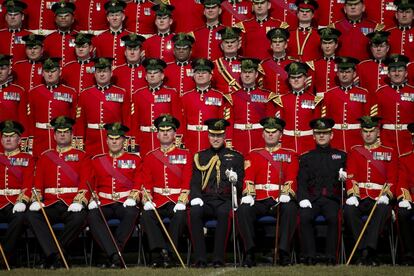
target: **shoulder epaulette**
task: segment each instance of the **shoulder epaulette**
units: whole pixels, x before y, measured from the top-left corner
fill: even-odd
[[[288,23],[286,22],[282,22],[279,27],[279,28],[288,29],[290,27]]]
[[[382,31],[385,27],[385,25],[381,23],[377,23],[379,24],[376,24],[375,29],[375,31]]]
[[[223,97],[231,104],[229,105],[233,105],[233,100],[231,94],[223,94]]]
[[[315,71],[315,69],[314,62],[312,61],[306,61],[306,64],[313,70],[311,71]]]
[[[272,101],[276,104],[281,107],[283,107],[282,96],[277,94],[273,92],[272,91],[269,95],[268,102],[271,101]]]
[[[244,34],[245,31],[246,33],[245,28],[243,22],[246,22],[251,20],[252,19],[253,19],[252,17],[251,19],[247,19],[246,21],[242,21],[235,24],[234,27],[240,28]]]

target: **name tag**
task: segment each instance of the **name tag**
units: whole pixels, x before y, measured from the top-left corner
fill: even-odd
[[[160,95],[155,95],[154,98],[154,102],[157,103],[162,103],[171,102],[171,95],[167,94],[162,94]]]
[[[65,156],[64,160],[67,162],[75,162],[79,161],[79,157],[78,154],[69,154]]]
[[[118,168],[125,169],[135,169],[136,167],[135,160],[118,160]]]
[[[362,94],[358,94],[350,93],[350,101],[352,101],[366,103],[366,95]]]
[[[205,100],[205,104],[208,105],[221,106],[222,104],[222,99],[213,97],[206,97]]]
[[[290,163],[291,161],[291,155],[289,154],[281,153],[277,153],[272,155],[274,161],[285,162]]]
[[[118,102],[123,102],[124,100],[124,96],[122,94],[112,93],[107,93],[105,96],[105,97],[107,101]]]
[[[29,163],[29,159],[25,158],[17,158],[14,157],[10,158],[10,163],[14,166],[18,166],[27,167]]]
[[[401,100],[404,101],[414,102],[414,94],[412,93],[402,93],[401,96]]]
[[[342,159],[342,156],[338,154],[332,154],[331,158],[333,159],[331,160],[338,160]]]
[[[16,101],[20,101],[20,94],[16,92],[4,92],[3,95],[3,99],[6,100]]]
[[[313,100],[303,100],[301,103],[301,107],[305,109],[315,109],[315,104]]]
[[[263,95],[256,94],[252,94],[251,97],[251,102],[253,102],[266,103],[267,101],[267,97],[266,97]]]
[[[71,103],[73,99],[72,100],[72,95],[71,95],[67,93],[58,92],[54,92],[54,99],[60,101],[68,102]]]
[[[392,156],[390,152],[374,152],[373,154],[373,158],[374,160],[387,161],[391,161],[391,158]]]
[[[172,155],[168,156],[169,159],[169,163],[172,164],[185,164],[187,163],[187,159],[185,155]]]

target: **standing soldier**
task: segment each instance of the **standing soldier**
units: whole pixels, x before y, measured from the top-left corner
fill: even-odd
[[[24,127],[16,121],[7,120],[0,123],[1,139],[1,144],[4,152],[0,153],[0,171],[3,177],[0,178],[0,221],[3,223],[8,223],[7,231],[2,243],[6,256],[11,257],[15,251],[16,244],[24,229],[25,217],[24,213],[27,205],[30,201],[31,189],[33,185],[34,165],[34,161],[32,156],[26,153],[20,152],[20,137],[24,130]]]
[[[106,12],[104,6],[108,0],[74,0],[77,10],[75,17],[76,25],[76,30],[84,33],[88,33],[98,35],[103,32],[107,29],[107,23]]]
[[[166,69],[165,68],[166,85],[175,89],[176,89],[180,96],[185,92],[190,90],[194,88],[195,86],[193,78],[193,71],[191,66],[192,46],[195,40],[192,36],[184,33],[180,33],[173,36],[172,40],[174,43],[174,51],[175,61],[168,63]]]
[[[13,66],[13,71],[16,78],[16,84],[22,86],[27,92],[42,83],[43,69],[42,71],[43,53],[43,44],[44,36],[40,35],[31,34],[25,36],[22,38],[25,43],[25,48],[27,59],[16,62]]]
[[[383,146],[379,140],[380,128],[380,118],[375,116],[365,116],[360,118],[361,126],[361,134],[365,145],[358,145],[353,147],[349,153],[347,159],[347,166],[348,177],[346,183],[346,188],[348,196],[344,211],[344,217],[346,222],[352,233],[355,242],[358,238],[364,225],[363,216],[369,214],[377,201],[377,206],[371,220],[361,241],[358,247],[360,257],[356,262],[360,264],[374,265],[378,264],[375,255],[379,236],[391,211],[390,201],[394,198],[397,181],[397,160],[398,156],[396,151],[391,148]]]
[[[130,112],[130,98],[128,93],[123,89],[110,83],[112,74],[111,66],[112,58],[101,58],[94,59],[95,64],[94,68],[96,85],[85,89],[80,95],[76,115],[77,121],[75,133],[85,140],[78,143],[84,142],[86,151],[91,156],[107,152],[107,144],[105,141],[105,131],[103,127],[105,123],[116,121],[121,121],[125,124],[129,122]]]
[[[93,34],[88,34],[78,33],[74,40],[75,47],[74,51],[76,56],[76,60],[67,63],[63,66],[62,71],[62,78],[65,83],[71,87],[73,87],[79,95],[84,90],[95,84],[94,71],[94,63],[92,59],[93,51],[92,40]]]
[[[302,155],[299,162],[298,185],[298,199],[300,207],[300,232],[302,243],[302,253],[305,258],[305,264],[315,264],[316,250],[316,244],[313,224],[316,217],[321,214],[324,216],[327,226],[326,243],[324,253],[325,260],[327,265],[332,265],[336,264],[336,258],[339,228],[338,223],[339,210],[342,203],[342,188],[341,181],[346,181],[346,172],[344,171],[346,162],[346,153],[331,147],[331,142],[334,135],[332,131],[335,121],[329,118],[317,118],[308,123],[313,130],[313,136],[316,143],[316,148]]]
[[[298,169],[298,156],[293,150],[282,148],[280,141],[285,123],[282,119],[272,117],[268,117],[261,120],[260,123],[263,127],[262,136],[265,142],[265,147],[252,150],[245,160],[245,175],[243,187],[243,196],[241,200],[241,204],[237,211],[238,226],[243,240],[246,253],[243,266],[250,267],[255,265],[254,251],[256,246],[255,223],[258,217],[266,215],[275,216],[277,202],[280,202],[280,218],[279,227],[280,239],[279,248],[280,264],[284,266],[290,264],[290,245],[295,231],[297,212],[297,205],[294,200],[296,191],[296,180]]]
[[[393,54],[388,57],[386,61],[388,68],[388,75],[390,79],[390,84],[382,87],[378,89],[373,98],[372,107],[373,112],[377,111],[379,116],[383,118],[383,123],[381,136],[381,140],[384,145],[397,149],[396,154],[402,155],[403,154],[412,151],[412,145],[410,141],[410,134],[407,130],[407,124],[414,121],[414,87],[408,84],[407,83],[407,72],[406,67],[408,63],[408,58],[402,55]]]
[[[185,229],[187,217],[186,206],[190,189],[190,184],[192,169],[192,157],[188,150],[177,148],[174,143],[176,130],[180,127],[180,122],[169,114],[165,114],[157,118],[154,123],[158,130],[157,137],[160,142],[160,147],[148,153],[143,160],[143,174],[142,178],[143,188],[143,198],[144,210],[142,214],[141,223],[144,230],[147,234],[149,245],[151,252],[160,252],[160,258],[155,260],[152,265],[154,267],[170,267],[170,262],[171,249],[165,238],[155,214],[153,210],[156,208],[162,219],[168,217],[170,220],[168,231],[176,248],[178,248],[178,242]]]
[[[158,58],[163,60],[168,63],[174,61],[173,47],[173,43],[172,39],[174,34],[171,29],[173,22],[172,11],[174,10],[174,6],[168,5],[162,3],[154,6],[152,8],[156,15],[154,23],[157,28],[157,33],[153,36],[147,39],[143,45],[143,48],[145,52],[145,56],[149,58]]]
[[[23,28],[23,23],[25,16],[24,11],[27,7],[27,4],[21,1],[15,0],[13,1],[3,1],[5,8],[7,11],[5,15],[5,20],[7,24],[7,28],[0,30],[0,39],[2,42],[0,45],[0,53],[4,54],[8,54],[13,56],[12,63],[22,60],[26,58],[25,45],[22,37],[30,34],[30,32]]]
[[[332,126],[334,137],[332,141],[332,146],[337,149],[348,152],[352,146],[360,144],[360,126],[358,123],[358,118],[369,112],[369,103],[370,97],[369,92],[365,89],[355,85],[354,80],[356,76],[356,65],[358,64],[358,60],[348,57],[337,57],[335,60],[338,69],[337,74],[340,85],[331,89],[324,95],[322,110],[322,116],[326,116],[333,119],[336,125]]]
[[[159,59],[150,58],[144,60],[143,65],[146,70],[146,76],[147,86],[141,88],[135,91],[132,97],[131,116],[131,134],[136,143],[139,144],[139,152],[143,155],[159,147],[159,142],[157,138],[157,129],[153,124],[154,120],[162,114],[171,114],[175,117],[181,119],[182,115],[181,105],[179,95],[175,89],[164,86],[163,82],[164,78],[164,70],[166,66],[165,62]],[[181,140],[182,136],[181,137],[177,140]]]
[[[129,31],[133,33],[144,35],[150,35],[155,33],[156,31],[154,24],[155,18],[155,12],[150,8],[154,5],[152,1],[146,0],[124,0],[127,4],[125,11],[125,17],[126,15],[125,24],[125,28]]]
[[[125,63],[113,69],[113,78],[115,84],[121,87],[132,97],[133,92],[138,89],[146,85],[145,76],[145,70],[141,63],[142,61],[142,45],[145,40],[143,36],[133,33],[132,33],[120,38],[125,44],[125,55],[126,63]]]
[[[97,204],[102,204],[101,208],[106,220],[119,219],[120,223],[113,235],[120,251],[122,252],[125,245],[136,226],[136,222],[139,215],[139,210],[136,205],[139,199],[139,190],[141,167],[141,159],[139,155],[126,153],[123,149],[126,138],[125,135],[129,129],[117,121],[116,123],[105,124],[107,135],[106,141],[108,145],[109,153],[97,155],[92,159],[90,182],[94,190],[99,197],[100,201],[99,203],[93,200],[89,202],[88,207],[89,211],[87,219],[93,237],[105,252],[108,258],[108,266],[112,268],[121,267],[121,262],[117,250],[109,234],[102,217],[100,216]]]
[[[76,31],[73,31],[72,27],[74,23],[74,16],[75,4],[68,2],[61,1],[54,4],[52,8],[55,14],[55,22],[58,30],[54,32],[47,36],[44,42],[44,46],[46,55],[50,57],[62,57],[62,67],[67,63],[76,59],[75,52],[74,53]]]
[[[256,81],[261,68],[259,67],[260,60],[252,58],[243,58],[241,62],[241,80],[243,88],[238,91],[231,94],[233,104],[231,112],[233,115],[230,121],[233,126],[233,131],[232,144],[234,148],[245,156],[253,149],[263,147],[263,142],[261,138],[262,132],[262,127],[260,123],[260,120],[266,117],[268,106],[269,91],[257,87]]]
[[[202,59],[197,59],[192,62],[193,73],[196,87],[193,89],[184,93],[181,99],[183,110],[183,117],[185,129],[184,141],[185,145],[190,151],[193,154],[208,147],[207,126],[202,123],[206,120],[217,117],[225,116],[225,119],[230,119],[230,107],[232,103],[230,95],[224,95],[217,90],[211,88],[212,71],[215,65],[210,60]],[[231,143],[231,139],[225,142]],[[227,135],[231,138],[231,133]]]
[[[106,12],[109,29],[103,32],[97,36],[93,38],[93,43],[96,47],[97,56],[102,57],[109,57],[113,58],[113,66],[117,66],[121,65],[125,63],[125,58],[124,54],[125,48],[125,43],[120,39],[130,33],[123,29],[123,23],[125,19],[124,8],[125,10],[126,3],[122,1],[116,0],[109,0],[104,6]]]
[[[341,34],[338,30],[328,27],[317,30],[320,36],[321,42],[321,49],[324,57],[314,62],[315,72],[315,78],[314,78],[316,94],[318,95],[322,95],[337,85],[336,83],[337,67],[335,61],[335,54],[338,47],[338,39]]]
[[[370,45],[369,43],[372,58],[362,61],[357,65],[357,69],[359,81],[359,85],[364,88],[368,90],[369,94],[372,95],[381,87],[385,85],[388,78],[388,69],[385,63],[390,47],[389,42],[389,38],[390,33],[385,31],[377,31],[366,35],[370,40]]]
[[[410,61],[414,60],[414,29],[412,25],[414,17],[414,0],[394,0],[395,4],[397,5],[397,9],[395,15],[398,22],[397,26],[387,29],[390,33],[389,41],[390,45],[390,53],[399,53],[408,57],[409,57]]]
[[[54,139],[57,145],[55,149],[50,149],[42,153],[36,165],[36,172],[34,186],[42,201],[41,206],[34,196],[32,200],[27,217],[33,231],[37,238],[46,257],[46,268],[59,266],[59,252],[54,241],[46,222],[42,214],[39,210],[44,208],[51,224],[63,222],[65,226],[63,231],[59,237],[59,241],[63,248],[67,253],[70,248],[70,244],[79,234],[86,223],[86,206],[88,201],[86,197],[87,190],[79,187],[81,181],[84,177],[89,164],[89,160],[86,156],[85,152],[72,147],[72,126],[76,122],[72,119],[64,116],[60,116],[53,119],[50,123],[54,130]]]
[[[229,122],[223,119],[213,119],[205,120],[204,124],[208,126],[210,148],[204,150],[197,153],[194,157],[193,172],[190,185],[190,218],[192,239],[194,246],[194,251],[195,265],[198,267],[206,267],[206,245],[203,231],[204,221],[213,218],[217,219],[217,226],[215,230],[214,241],[214,245],[213,264],[216,268],[224,266],[224,258],[228,234],[231,226],[230,222],[232,199],[232,190],[236,189],[236,193],[240,192],[242,185],[242,179],[244,179],[243,158],[241,154],[225,147],[225,128],[229,126]]]
[[[33,155],[37,158],[43,151],[56,147],[56,142],[53,138],[53,129],[49,122],[54,118],[61,115],[73,118],[74,116],[75,118],[78,93],[74,89],[61,83],[60,76],[61,75],[60,58],[48,58],[43,63],[43,73],[44,83],[30,90],[28,96],[28,109],[27,113],[30,119],[30,127],[32,128],[30,132],[34,137],[33,146]]]

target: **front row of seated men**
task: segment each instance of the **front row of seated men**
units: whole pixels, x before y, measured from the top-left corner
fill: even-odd
[[[148,239],[150,251],[154,253],[152,267],[169,267],[172,263],[172,247],[165,237],[155,212],[163,218],[169,218],[168,231],[176,247],[187,225],[192,238],[195,267],[207,267],[207,258],[203,227],[206,219],[218,219],[214,240],[213,266],[218,267],[225,265],[225,252],[232,219],[232,190],[234,185],[242,196],[235,217],[245,250],[243,266],[250,267],[255,265],[255,253],[258,249],[255,224],[259,216],[279,214],[279,261],[281,265],[290,265],[291,243],[296,229],[297,213],[300,219],[301,252],[306,264],[315,264],[316,249],[313,222],[322,213],[327,223],[327,238],[324,252],[327,264],[335,264],[342,206],[344,219],[356,241],[364,224],[362,216],[368,214],[377,201],[377,208],[359,245],[357,264],[377,264],[375,256],[379,236],[390,214],[392,200],[398,199],[400,233],[407,262],[412,261],[413,247],[410,224],[412,203],[410,193],[412,160],[413,154],[402,157],[398,166],[398,157],[393,149],[382,146],[380,140],[380,117],[368,116],[360,117],[363,145],[353,147],[348,155],[331,147],[333,120],[328,118],[313,119],[310,124],[317,147],[299,157],[294,151],[281,147],[282,135],[285,123],[281,118],[268,117],[261,120],[265,147],[251,151],[245,161],[241,154],[225,147],[225,130],[229,123],[223,119],[211,119],[204,122],[208,126],[210,147],[191,156],[189,151],[175,146],[175,134],[181,123],[168,113],[154,120],[154,125],[158,128],[157,137],[161,146],[142,157],[123,151],[127,128],[119,123],[106,124],[108,152],[91,158],[71,146],[74,120],[62,116],[51,120],[57,147],[42,154],[35,165],[32,156],[19,151],[20,136],[24,130],[20,123],[13,121],[0,122],[1,140],[4,150],[0,155],[1,180],[0,195],[0,221],[10,224],[2,244],[8,258],[12,259],[15,245],[28,223],[37,237],[45,256],[43,266],[47,268],[59,267],[60,255],[41,211],[42,207],[51,223],[63,222],[65,226],[58,239],[65,255],[70,255],[71,244],[85,225],[89,225],[93,237],[108,257],[105,267],[121,267],[121,261],[117,247],[122,251],[135,227],[141,213],[140,223]],[[98,208],[101,208],[106,220],[119,218],[120,222],[113,235],[117,246],[112,241]],[[343,187],[349,196],[343,205]],[[410,124],[408,130],[414,133],[414,124]],[[91,196],[93,190],[99,200]]]

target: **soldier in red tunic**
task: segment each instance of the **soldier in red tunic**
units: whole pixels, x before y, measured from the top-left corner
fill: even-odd
[[[89,212],[87,218],[92,235],[108,257],[108,261],[107,265],[112,268],[120,267],[121,263],[115,246],[112,241],[99,213],[97,204],[101,204],[105,219],[119,219],[120,223],[114,234],[115,240],[121,252],[135,228],[139,213],[138,207],[141,171],[141,157],[136,154],[131,154],[124,151],[125,135],[129,129],[119,122],[105,124],[107,135],[106,141],[108,146],[109,152],[105,154],[100,154],[93,157],[91,164],[89,180],[95,192],[99,198],[99,203],[92,199],[88,205]]]
[[[240,0],[219,0],[219,6],[221,3],[221,21],[224,26],[235,26],[238,22],[244,21],[253,17],[254,15],[252,11],[252,1]],[[204,1],[204,4],[209,1]]]
[[[294,199],[296,194],[298,166],[298,156],[293,150],[287,149],[282,147],[280,141],[285,123],[282,119],[271,117],[266,117],[259,122],[263,126],[262,135],[265,143],[265,147],[258,148],[251,151],[245,160],[245,176],[243,184],[243,196],[241,199],[241,204],[237,210],[238,225],[240,233],[244,242],[246,254],[244,259],[243,266],[250,267],[255,265],[254,254],[256,247],[255,223],[258,217],[268,215],[275,216],[276,210],[275,205],[280,202],[280,227],[279,234],[280,240],[279,247],[280,265],[288,265],[291,263],[290,252],[290,246],[296,227],[297,205]]]
[[[319,7],[315,15],[316,23],[317,21],[318,28],[324,28],[335,22],[344,18],[343,8],[344,4],[345,1],[341,0],[318,0]]]
[[[109,0],[73,0],[77,8],[77,11],[75,15],[76,26],[75,29],[84,33],[90,33],[96,35],[98,35],[103,32],[107,29],[107,16],[104,7],[105,3]]]
[[[172,29],[175,33],[184,32],[188,33],[194,30],[203,26],[203,6],[200,0],[188,0],[184,1],[180,0],[164,0],[158,2],[163,2],[168,4],[174,6],[175,8],[172,15],[175,20],[174,25],[173,23]]]
[[[395,197],[398,170],[397,165],[398,153],[391,148],[382,145],[379,139],[380,129],[380,117],[375,117],[365,116],[360,118],[361,124],[361,133],[364,145],[357,145],[352,148],[347,157],[347,175],[346,188],[348,196],[344,210],[345,221],[352,233],[355,242],[360,234],[364,224],[363,216],[370,213],[377,200],[377,207],[362,239],[358,246],[359,254],[358,264],[374,265],[378,264],[376,257],[376,251],[379,236],[391,211],[390,201]]]
[[[364,2],[365,4],[365,10],[367,17],[371,19],[375,22],[381,24],[385,26],[385,28],[389,28],[396,25],[395,11],[397,11],[398,2],[403,2],[408,0],[399,1],[401,0],[385,0],[369,1],[369,0]]]
[[[177,148],[174,143],[176,130],[180,127],[180,122],[169,114],[158,117],[154,122],[154,126],[156,126],[158,131],[157,137],[160,142],[160,147],[148,153],[143,160],[143,171],[142,182],[144,211],[142,212],[141,224],[145,233],[147,234],[150,251],[160,253],[160,258],[156,258],[152,264],[153,267],[170,267],[171,246],[165,238],[155,214],[153,210],[156,208],[161,217],[170,219],[168,231],[177,249],[178,247],[178,242],[184,231],[186,226],[187,215],[186,210],[190,188],[190,182],[192,171],[192,157],[188,150]]]
[[[55,22],[55,18],[54,14],[52,10],[52,5],[56,3],[55,1],[41,0],[30,0],[25,2],[29,3],[29,4],[26,10],[28,28],[30,32],[41,35],[47,35],[51,33],[56,29]]]
[[[154,34],[156,31],[154,24],[155,16],[155,12],[150,8],[155,4],[149,0],[124,0],[127,4],[125,10],[125,14],[126,18],[125,21],[125,28],[130,32],[139,34],[143,35],[147,35]]]
[[[88,201],[86,195],[88,191],[80,188],[80,183],[86,176],[88,166],[90,161],[86,156],[85,152],[72,147],[72,127],[75,122],[73,119],[64,116],[60,116],[53,119],[50,123],[54,130],[54,138],[57,146],[42,153],[37,162],[36,167],[36,173],[34,181],[34,186],[38,193],[48,218],[52,224],[60,222],[64,223],[65,227],[58,237],[61,247],[68,253],[72,241],[79,235],[86,223],[86,206]],[[40,210],[41,206],[33,195],[27,218],[37,238],[46,257],[45,267],[49,268],[58,266],[59,252],[54,241],[46,222]]]

